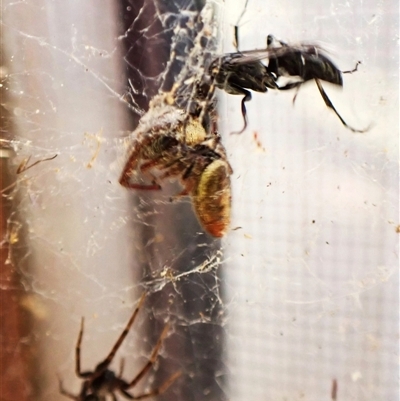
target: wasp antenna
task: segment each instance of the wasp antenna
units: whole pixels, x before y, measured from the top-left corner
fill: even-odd
[[[342,71],[342,74],[351,74],[357,71],[358,71],[358,66],[363,63],[361,61],[357,61],[356,65],[355,66],[352,70]]]

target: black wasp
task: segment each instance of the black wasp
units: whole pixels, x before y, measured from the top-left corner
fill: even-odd
[[[326,55],[321,47],[315,44],[302,43],[298,45],[290,45],[276,39],[271,35],[267,35],[267,49],[229,53],[217,58],[210,64],[209,73],[217,87],[231,94],[243,95],[241,106],[242,115],[244,120],[244,126],[239,133],[243,132],[247,126],[247,116],[245,102],[252,100],[250,90],[265,93],[268,89],[285,90],[298,88],[307,81],[314,79],[326,105],[334,111],[344,126],[354,132],[363,132],[367,130],[358,130],[348,125],[336,110],[322,86],[320,81],[325,81],[339,86],[343,86],[342,74],[356,72],[359,61],[354,70],[342,72],[335,65]],[[267,64],[263,64],[262,60],[268,60]],[[280,84],[283,79],[286,83]]]
[[[120,372],[117,376],[109,367],[116,353],[126,337],[145,299],[145,293],[141,298],[138,305],[120,336],[106,358],[98,364],[93,371],[82,371],[80,353],[84,327],[84,320],[81,321],[81,326],[75,350],[75,371],[77,376],[83,380],[79,394],[75,395],[64,389],[61,380],[59,382],[60,393],[75,401],[105,401],[109,396],[115,401],[117,400],[115,393],[118,392],[127,399],[136,400],[143,399],[158,395],[166,391],[173,382],[180,376],[181,372],[177,372],[167,379],[161,386],[147,392],[136,395],[134,395],[127,391],[136,386],[151,368],[157,359],[163,340],[168,332],[168,324],[164,329],[152,352],[151,356],[136,376],[131,381],[126,381],[122,378],[123,364],[121,364]]]

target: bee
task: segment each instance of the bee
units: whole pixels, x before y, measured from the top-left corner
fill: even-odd
[[[119,392],[125,397],[129,399],[143,399],[158,395],[166,391],[175,380],[182,374],[179,370],[170,377],[159,387],[143,394],[136,395],[132,395],[128,390],[134,387],[152,367],[156,360],[163,341],[168,332],[168,324],[163,330],[156,344],[148,361],[134,378],[130,381],[126,381],[121,378],[123,369],[121,364],[120,374],[116,375],[109,367],[116,353],[126,337],[145,299],[145,293],[141,298],[137,307],[134,311],[125,328],[106,358],[95,367],[94,371],[82,371],[80,353],[84,327],[84,319],[82,318],[80,330],[75,350],[76,357],[75,364],[75,369],[77,376],[83,380],[80,393],[75,395],[64,389],[61,380],[59,380],[59,389],[61,394],[75,401],[105,401],[107,396],[111,396],[113,400],[116,400],[115,392]]]
[[[167,105],[162,95],[158,95],[152,102],[148,113],[143,116],[137,129],[133,134],[134,140],[119,181],[121,185],[127,188],[138,190],[161,190],[160,182],[167,178],[178,177],[184,189],[174,197],[190,196],[196,214],[200,223],[207,233],[215,237],[223,237],[230,223],[231,203],[231,189],[230,176],[233,171],[227,159],[226,152],[220,141],[220,137],[216,130],[214,120],[207,125],[201,122],[197,114],[189,115],[175,104]],[[149,177],[151,183],[141,183],[133,181],[132,177],[138,172]],[[158,176],[153,174],[154,170],[158,170]]]
[[[247,126],[247,116],[245,103],[251,100],[250,90],[265,93],[268,89],[285,90],[298,88],[307,81],[314,80],[327,107],[332,109],[344,126],[354,132],[364,132],[369,128],[361,130],[349,126],[337,111],[323,88],[320,81],[325,81],[338,86],[343,86],[342,74],[356,72],[359,62],[353,70],[342,72],[336,66],[327,56],[323,48],[315,44],[302,43],[298,45],[290,45],[282,41],[277,40],[273,35],[267,35],[267,48],[262,50],[254,50],[231,53],[226,54],[213,60],[209,68],[209,74],[214,80],[215,86],[231,94],[240,94],[244,96],[241,103],[241,109],[244,122],[244,126],[239,133],[243,132]],[[289,80],[285,85],[279,85],[282,78]],[[267,64],[263,64],[263,60],[268,60]]]

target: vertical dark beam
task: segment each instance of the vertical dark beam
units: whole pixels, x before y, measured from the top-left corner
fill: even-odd
[[[147,331],[148,343],[153,344],[157,339],[164,325],[164,321],[169,319],[172,325],[171,336],[166,340],[164,357],[168,359],[168,363],[161,363],[157,372],[156,383],[160,383],[178,369],[182,369],[183,374],[170,390],[158,398],[165,400],[203,401],[224,399],[222,369],[223,329],[221,324],[223,292],[221,286],[220,268],[207,272],[197,272],[165,285],[154,291],[148,300],[154,317],[150,322]],[[178,185],[172,187],[165,182],[163,190],[146,193],[132,191],[133,202],[132,213],[143,215],[143,224],[135,223],[133,230],[136,234],[137,242],[137,260],[131,263],[141,271],[132,273],[147,286],[155,277],[159,277],[164,266],[169,265],[174,275],[192,270],[203,263],[221,247],[221,243],[203,232],[194,213],[189,199],[172,204],[167,201],[169,197],[180,191]],[[123,38],[122,42],[125,47],[127,77],[139,93],[135,96],[135,100],[143,110],[148,110],[148,103],[159,89],[152,80],[144,81],[139,71],[149,77],[156,76],[162,72],[170,57],[171,31],[163,34],[164,29],[159,22],[154,24],[155,9],[154,3],[164,11],[179,14],[179,1],[169,2],[147,0],[143,2],[124,0],[121,3],[121,19],[124,23],[121,34]],[[181,0],[182,6],[191,10],[201,10],[205,2]],[[163,84],[163,90],[168,90],[174,75],[179,73],[179,61],[172,66],[176,68]],[[147,36],[157,37],[156,41],[146,40],[141,29],[151,24],[152,36],[147,30]],[[139,120],[133,115],[134,127]],[[140,11],[140,20],[134,20]]]
[[[12,249],[14,244],[22,242],[22,234],[12,223],[16,218],[16,213],[13,209],[13,197],[9,196],[13,191],[17,176],[9,167],[9,162],[14,153],[12,149],[5,146],[5,142],[0,142],[0,281],[0,400],[29,400],[32,390],[29,380],[29,357],[26,343],[22,340],[28,336],[28,315],[21,305],[24,295],[17,268],[14,263]],[[6,91],[7,87],[6,78],[2,75],[0,91],[0,107],[1,111],[0,126],[1,140],[11,139],[11,122],[7,107]],[[7,64],[2,51],[0,66],[6,71]]]

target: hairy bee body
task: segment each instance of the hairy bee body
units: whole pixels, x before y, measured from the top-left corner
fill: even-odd
[[[130,189],[145,190],[161,190],[160,182],[166,178],[179,177],[183,190],[176,197],[188,196],[192,198],[194,210],[202,227],[210,234],[215,237],[222,237],[229,226],[230,220],[230,208],[231,194],[230,177],[232,170],[227,160],[225,150],[220,142],[220,136],[214,131],[207,132],[197,117],[190,116],[185,119],[185,113],[180,109],[173,106],[167,106],[167,112],[163,111],[161,120],[153,117],[153,122],[151,126],[146,116],[138,129],[130,154],[120,178],[120,184]],[[152,184],[133,183],[132,178],[137,172],[150,176]],[[159,173],[156,178],[151,172],[156,169]]]
[[[222,237],[225,233],[230,224],[231,206],[231,193],[230,176],[231,172],[227,163],[221,160],[215,160],[205,168],[192,194],[194,208],[199,219],[208,232],[215,237]]]

